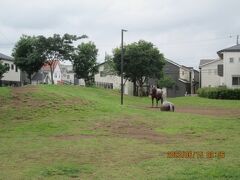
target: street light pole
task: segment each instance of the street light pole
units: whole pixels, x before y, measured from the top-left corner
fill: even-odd
[[[123,33],[128,31],[123,29],[121,31],[121,105],[123,105],[123,58],[124,54],[123,53]]]

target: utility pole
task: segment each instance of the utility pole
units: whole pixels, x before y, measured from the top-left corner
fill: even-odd
[[[124,54],[123,53],[123,33],[128,31],[123,29],[121,31],[121,105],[123,105],[123,58]]]

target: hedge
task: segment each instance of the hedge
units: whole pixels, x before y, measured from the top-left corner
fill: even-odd
[[[198,91],[197,92],[200,97],[204,97],[212,99],[225,99],[240,100],[240,89],[229,89],[225,87],[212,88],[208,87],[210,88],[202,88],[198,89]]]

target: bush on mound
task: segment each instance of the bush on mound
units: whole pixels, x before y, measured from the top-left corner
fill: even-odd
[[[240,89],[229,89],[225,87],[221,87],[213,88],[208,87],[206,88],[202,88],[198,89],[198,91],[197,92],[200,97],[204,97],[212,99],[225,99],[240,100]]]

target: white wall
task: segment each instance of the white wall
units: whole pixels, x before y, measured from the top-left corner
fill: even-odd
[[[113,85],[113,89],[119,89],[120,91],[121,87],[121,77],[116,75],[108,75],[101,77],[100,75],[102,70],[103,72],[104,70],[104,64],[100,66],[99,67],[99,73],[95,75],[95,82],[112,83]],[[133,86],[131,82],[127,81],[124,87],[124,94],[132,95],[133,93]],[[124,81],[125,83],[125,80]]]
[[[187,70],[181,67],[180,68],[179,75],[180,79],[185,79],[183,80],[189,81],[190,77],[190,70]]]
[[[4,80],[7,81],[15,81],[20,82],[20,70],[19,68],[17,73],[16,71],[16,67],[13,62],[14,61],[2,60],[1,60],[4,66],[5,63],[9,64],[9,71],[2,75],[5,76],[1,79],[4,81]],[[13,68],[12,70],[12,66],[13,64]]]
[[[59,80],[60,82],[62,79],[61,68],[60,70],[59,64],[57,64],[54,70],[53,75],[54,84],[57,84]],[[49,77],[51,77],[51,73],[49,71]]]
[[[224,52],[223,55],[224,72],[224,81],[227,87],[232,88],[240,88],[240,85],[232,85],[232,76],[240,76],[240,52]],[[230,63],[230,58],[233,58],[234,60],[234,62],[232,63]]]
[[[219,75],[218,77],[217,68],[218,64],[222,64],[223,63],[222,60],[218,60],[220,61],[216,61],[212,63],[208,64],[204,66],[202,66],[201,73],[201,86],[204,87],[217,87],[221,85],[224,85],[221,77]]]

